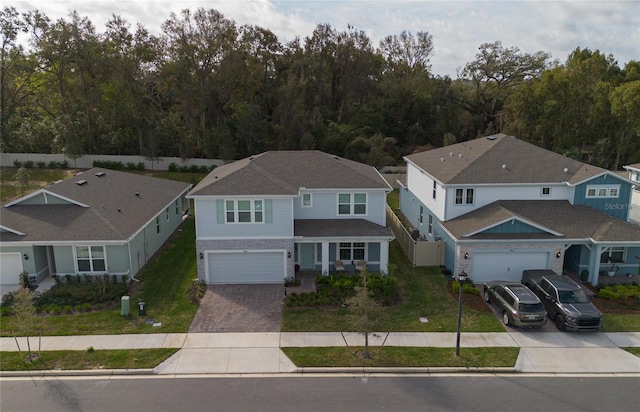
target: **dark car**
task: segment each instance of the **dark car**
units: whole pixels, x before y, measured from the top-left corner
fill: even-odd
[[[524,270],[522,282],[532,290],[539,297],[548,313],[549,317],[553,319],[558,329],[562,331],[568,330],[575,331],[597,331],[603,328],[603,315],[593,304],[582,288],[575,282],[567,276],[561,276],[549,270]]]
[[[539,298],[530,290],[522,284],[504,281],[491,281],[484,284],[483,296],[484,300],[493,304],[502,314],[502,320],[505,325],[510,325],[524,327],[541,327],[547,322],[547,314]]]

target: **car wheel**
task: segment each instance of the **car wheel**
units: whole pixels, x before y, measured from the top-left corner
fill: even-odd
[[[561,315],[556,315],[555,321],[556,327],[557,325],[558,330],[563,331],[567,330],[566,329],[565,320],[563,316]]]
[[[490,302],[490,298],[489,293],[486,289],[483,294],[483,299],[484,297],[485,302]]]
[[[504,325],[510,325],[510,322],[508,314],[506,311],[502,313],[504,314],[503,315],[502,320]]]

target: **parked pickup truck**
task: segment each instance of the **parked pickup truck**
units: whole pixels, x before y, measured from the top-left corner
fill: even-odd
[[[574,331],[599,330],[603,327],[603,315],[593,304],[579,285],[567,276],[561,276],[550,270],[524,270],[521,282],[528,287],[539,297],[549,316],[555,323],[560,331],[568,330]]]

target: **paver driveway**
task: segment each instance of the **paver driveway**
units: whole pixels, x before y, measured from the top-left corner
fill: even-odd
[[[208,285],[207,290],[201,302],[198,310],[188,332],[279,332],[284,298],[284,284],[267,284],[265,285]]]

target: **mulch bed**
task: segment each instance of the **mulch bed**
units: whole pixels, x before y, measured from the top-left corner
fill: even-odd
[[[492,310],[484,301],[481,295],[477,295],[469,293],[463,293],[463,306],[474,309],[481,312],[492,312]],[[458,293],[453,292],[452,286],[453,280],[447,282],[447,289],[449,293],[456,302],[459,298]],[[479,292],[482,293],[482,291]]]

